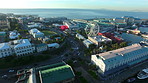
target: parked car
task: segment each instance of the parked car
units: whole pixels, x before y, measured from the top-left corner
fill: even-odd
[[[9,70],[10,73],[15,71],[13,70]]]
[[[2,78],[7,78],[8,76],[7,75],[3,75]]]

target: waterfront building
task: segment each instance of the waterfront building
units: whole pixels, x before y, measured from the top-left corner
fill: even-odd
[[[133,44],[133,45],[122,48],[115,50],[110,51],[103,53],[92,55],[91,58],[92,63],[98,67],[98,70],[97,70],[100,75],[104,77],[111,76],[109,75],[114,75],[126,68],[129,67],[130,67],[139,63],[143,61],[148,59],[148,47],[143,45],[137,44]]]
[[[143,26],[139,27],[140,32],[143,33],[148,33],[148,25],[141,25]]]
[[[134,23],[139,24],[143,23],[141,22],[143,21],[139,18],[134,18]]]
[[[75,30],[79,29],[79,24],[77,22],[71,21],[64,21],[63,24],[67,26],[69,26],[67,27],[71,30]]]
[[[114,18],[113,21],[117,23],[124,23],[125,21],[125,19],[123,18]]]
[[[94,22],[89,24],[90,26],[90,31],[89,36],[96,36],[99,32],[102,33],[115,30],[115,25],[110,23],[104,23],[98,22]]]
[[[62,22],[68,19],[65,17],[54,17],[52,18],[40,18],[40,21],[47,23],[51,23]]]
[[[100,46],[103,44],[111,44],[112,42],[112,40],[104,36],[100,35],[96,36],[90,36],[92,37],[88,36],[88,38],[89,40],[95,44],[95,45]]]
[[[27,83],[25,82],[32,83],[73,83],[75,78],[75,74],[74,74],[73,70],[70,65],[69,65],[64,62],[60,62],[58,63],[57,63],[49,65],[39,67],[26,70],[21,70],[17,71],[17,76],[19,76],[19,77],[16,83],[22,82]]]
[[[130,25],[133,25],[134,23],[134,17],[132,16],[125,16],[121,17],[124,18],[126,23]]]
[[[34,28],[35,29],[32,29],[28,32],[33,35],[34,38],[40,38],[44,37],[44,33],[40,32],[38,29]]]
[[[38,52],[42,52],[47,50],[48,48],[47,49],[47,44],[41,43],[43,44],[36,45],[36,51]]]
[[[127,23],[125,22],[121,23],[113,23],[115,24],[117,28],[123,28],[127,26]]]

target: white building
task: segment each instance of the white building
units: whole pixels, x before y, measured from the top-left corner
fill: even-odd
[[[123,18],[114,18],[113,21],[119,23],[124,23],[125,21],[125,19]]]
[[[117,72],[122,70],[123,69],[127,67],[130,67],[132,65],[138,64],[138,63],[147,59],[148,59],[148,47],[144,46],[142,46],[139,44],[133,44],[133,45],[122,48],[116,50],[110,51],[107,52],[94,55],[91,56],[91,59],[92,63],[98,67],[98,71],[100,74],[100,75],[104,76],[108,76],[108,75],[117,73]]]
[[[16,54],[18,56],[27,55],[33,53],[35,51],[35,47],[30,43],[28,39],[23,39],[19,40],[16,40],[5,43],[1,43],[0,46],[0,58],[3,57],[12,55]]]
[[[21,56],[30,54],[34,52],[35,52],[35,48],[30,42],[28,39],[22,39],[20,40],[15,40],[12,42],[11,43],[11,47],[13,47],[14,51],[17,56]]]
[[[13,55],[14,52],[13,51],[9,45],[7,44],[9,43],[1,43],[0,46],[0,58],[8,56]]]
[[[42,28],[44,26],[40,23],[31,22],[30,23],[29,22],[27,26],[29,27],[27,28]]]
[[[88,39],[92,42],[98,46],[101,46],[104,42],[104,44],[108,44],[112,42],[112,40],[104,36],[100,35],[98,36],[91,36],[93,37],[88,36]]]
[[[83,41],[83,43],[88,49],[90,45],[95,43],[92,42],[88,39],[87,39]]]
[[[18,33],[15,29],[14,31],[10,31],[9,36],[10,39],[17,39],[19,37],[20,33]]]
[[[134,17],[132,16],[122,16],[124,17],[121,17],[125,19],[125,23],[126,22],[129,24],[133,24],[134,22]]]
[[[79,24],[75,23],[77,22],[71,21],[64,21],[63,24],[67,26],[68,26],[68,28],[72,30],[76,30],[79,29]]]
[[[36,51],[38,52],[42,52],[47,50],[48,48],[47,49],[47,44],[43,44],[45,43],[41,44],[40,44],[36,46]]]
[[[38,29],[34,28],[35,29],[32,29],[28,32],[33,35],[34,38],[37,38],[44,37],[44,33],[40,32]]]
[[[86,38],[80,34],[78,33],[77,32],[76,37],[79,39],[85,40]]]
[[[59,48],[60,45],[57,43],[51,43],[53,44],[48,44],[48,48],[50,49],[51,48]]]

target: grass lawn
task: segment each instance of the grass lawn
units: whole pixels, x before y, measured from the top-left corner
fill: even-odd
[[[56,34],[58,33],[51,31],[42,31],[46,36]]]

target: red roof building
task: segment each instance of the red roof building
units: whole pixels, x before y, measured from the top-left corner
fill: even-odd
[[[67,27],[69,26],[63,25],[59,27],[61,28],[60,29],[64,31],[69,28]]]
[[[109,38],[118,43],[120,43],[124,41],[120,38],[118,37],[114,37],[116,36],[112,33],[98,33],[98,35],[102,35]]]

